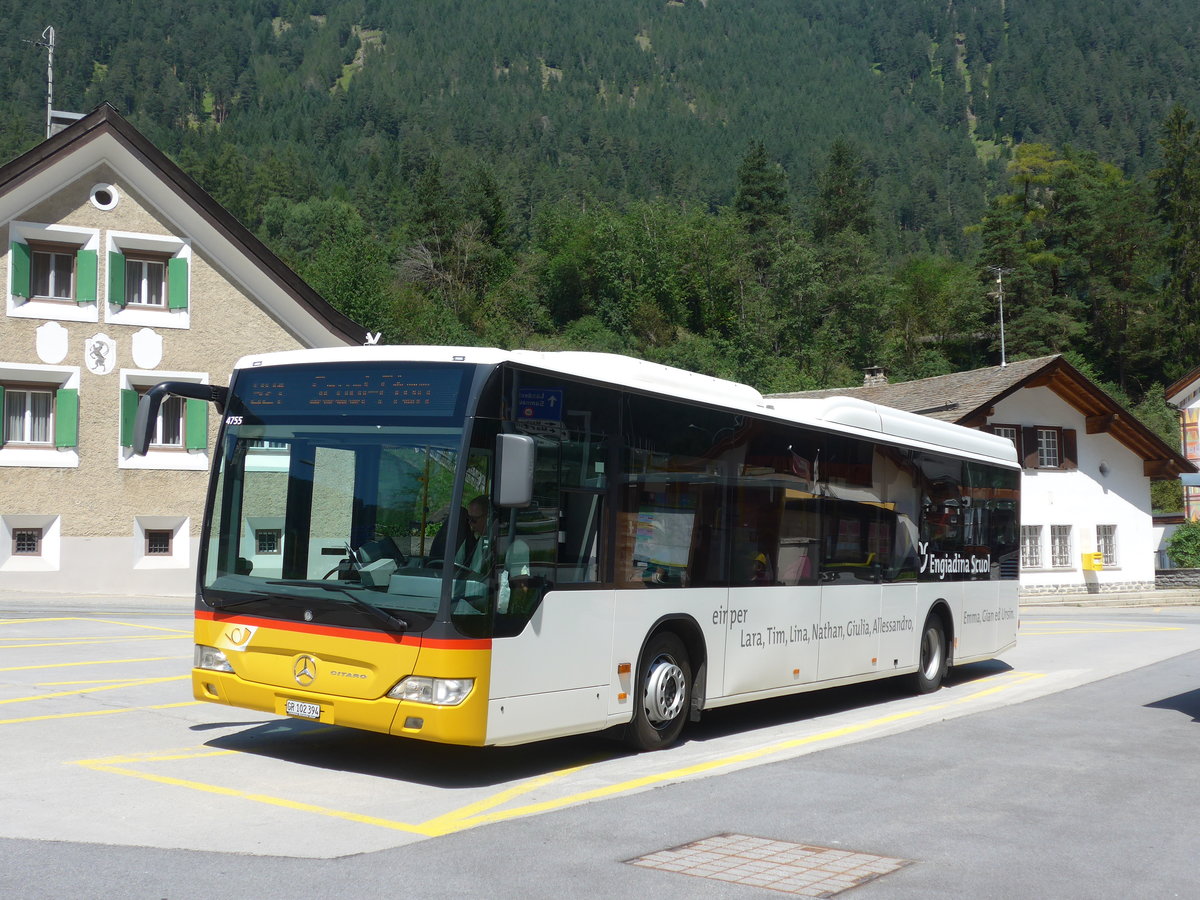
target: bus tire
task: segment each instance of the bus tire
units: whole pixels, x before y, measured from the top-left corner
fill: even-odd
[[[918,668],[913,677],[913,685],[917,693],[922,694],[933,692],[940,688],[947,669],[947,642],[945,629],[941,616],[935,612],[931,612],[924,625],[918,649]]]
[[[653,636],[648,642],[638,669],[634,714],[627,731],[626,743],[632,748],[639,751],[658,750],[677,741],[686,721],[691,701],[692,677],[689,658],[683,642],[673,632],[663,631]]]

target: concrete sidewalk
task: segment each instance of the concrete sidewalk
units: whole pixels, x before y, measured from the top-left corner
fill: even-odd
[[[190,596],[138,596],[107,594],[88,595],[6,590],[0,587],[0,610],[11,609],[47,608],[64,611],[113,610],[169,610],[190,614],[194,607],[194,598]],[[1021,608],[1033,608],[1061,606],[1096,607],[1131,607],[1200,606],[1200,588],[1173,588],[1167,589],[1140,591],[1122,591],[1101,593],[1041,594],[1025,595],[1020,598]]]
[[[1045,594],[1021,595],[1020,606],[1024,608],[1059,606],[1104,607],[1144,607],[1200,605],[1200,588],[1172,588],[1166,589],[1139,591],[1120,591],[1099,593]]]
[[[77,611],[152,611],[159,612],[168,611],[191,615],[194,608],[194,596],[141,596],[106,594],[70,594],[0,589],[0,611],[36,609],[51,610],[62,612]]]

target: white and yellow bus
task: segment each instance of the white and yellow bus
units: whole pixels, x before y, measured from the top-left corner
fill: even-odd
[[[139,414],[139,433],[153,428],[158,404],[167,393],[213,400],[223,415],[200,544],[193,692],[201,700],[430,741],[484,747],[620,728],[639,750],[666,746],[706,709],[877,678],[907,675],[919,692],[938,689],[947,667],[993,657],[1016,643],[1019,470],[1013,443],[1000,437],[849,399],[768,399],[746,386],[613,354],[402,346],[299,351],[248,357],[238,363],[228,388],[165,382],[148,392]]]

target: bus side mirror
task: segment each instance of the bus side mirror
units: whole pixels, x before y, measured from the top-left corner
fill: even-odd
[[[186,398],[203,400],[215,404],[219,413],[223,413],[228,397],[228,391],[226,387],[188,382],[162,382],[148,389],[139,399],[134,421],[132,452],[137,455],[145,457],[156,425],[157,416],[164,396],[169,394]]]
[[[497,436],[496,446],[497,474],[494,499],[495,504],[500,507],[528,507],[532,500],[533,477],[536,452],[534,439],[526,435],[503,433]]]
[[[151,436],[162,400],[163,392],[158,391],[157,385],[139,397],[134,423],[132,452],[136,455],[145,456],[148,451]]]

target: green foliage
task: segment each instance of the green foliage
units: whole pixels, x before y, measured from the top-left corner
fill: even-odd
[[[1150,22],[1136,0],[1081,4],[999,4],[991,0],[897,0],[877,9],[840,0],[597,4],[512,0],[265,2],[254,0],[119,5],[0,2],[5,97],[0,103],[0,160],[42,140],[45,52],[30,45],[49,21],[61,24],[55,71],[55,107],[82,111],[108,100],[337,307],[393,341],[577,347],[632,353],[776,390],[858,384],[863,366],[884,364],[894,379],[923,377],[999,361],[995,269],[1002,269],[1008,356],[1071,353],[1163,435],[1170,431],[1158,388],[1192,366],[1200,334],[1200,142],[1190,110],[1200,109],[1200,58],[1194,49],[1194,0],[1160,0]]]
[[[839,138],[831,148],[828,165],[819,176],[814,214],[813,234],[818,241],[823,241],[845,230],[851,230],[862,235],[870,234],[875,224],[871,213],[872,199],[871,187],[861,156],[844,140]]]
[[[1200,568],[1200,520],[1188,520],[1178,526],[1174,532],[1166,541],[1166,550],[1169,557],[1176,566],[1183,568]]]
[[[1184,511],[1184,500],[1183,489],[1181,481],[1177,479],[1153,481],[1150,486],[1152,511],[1156,514],[1180,512]]]

